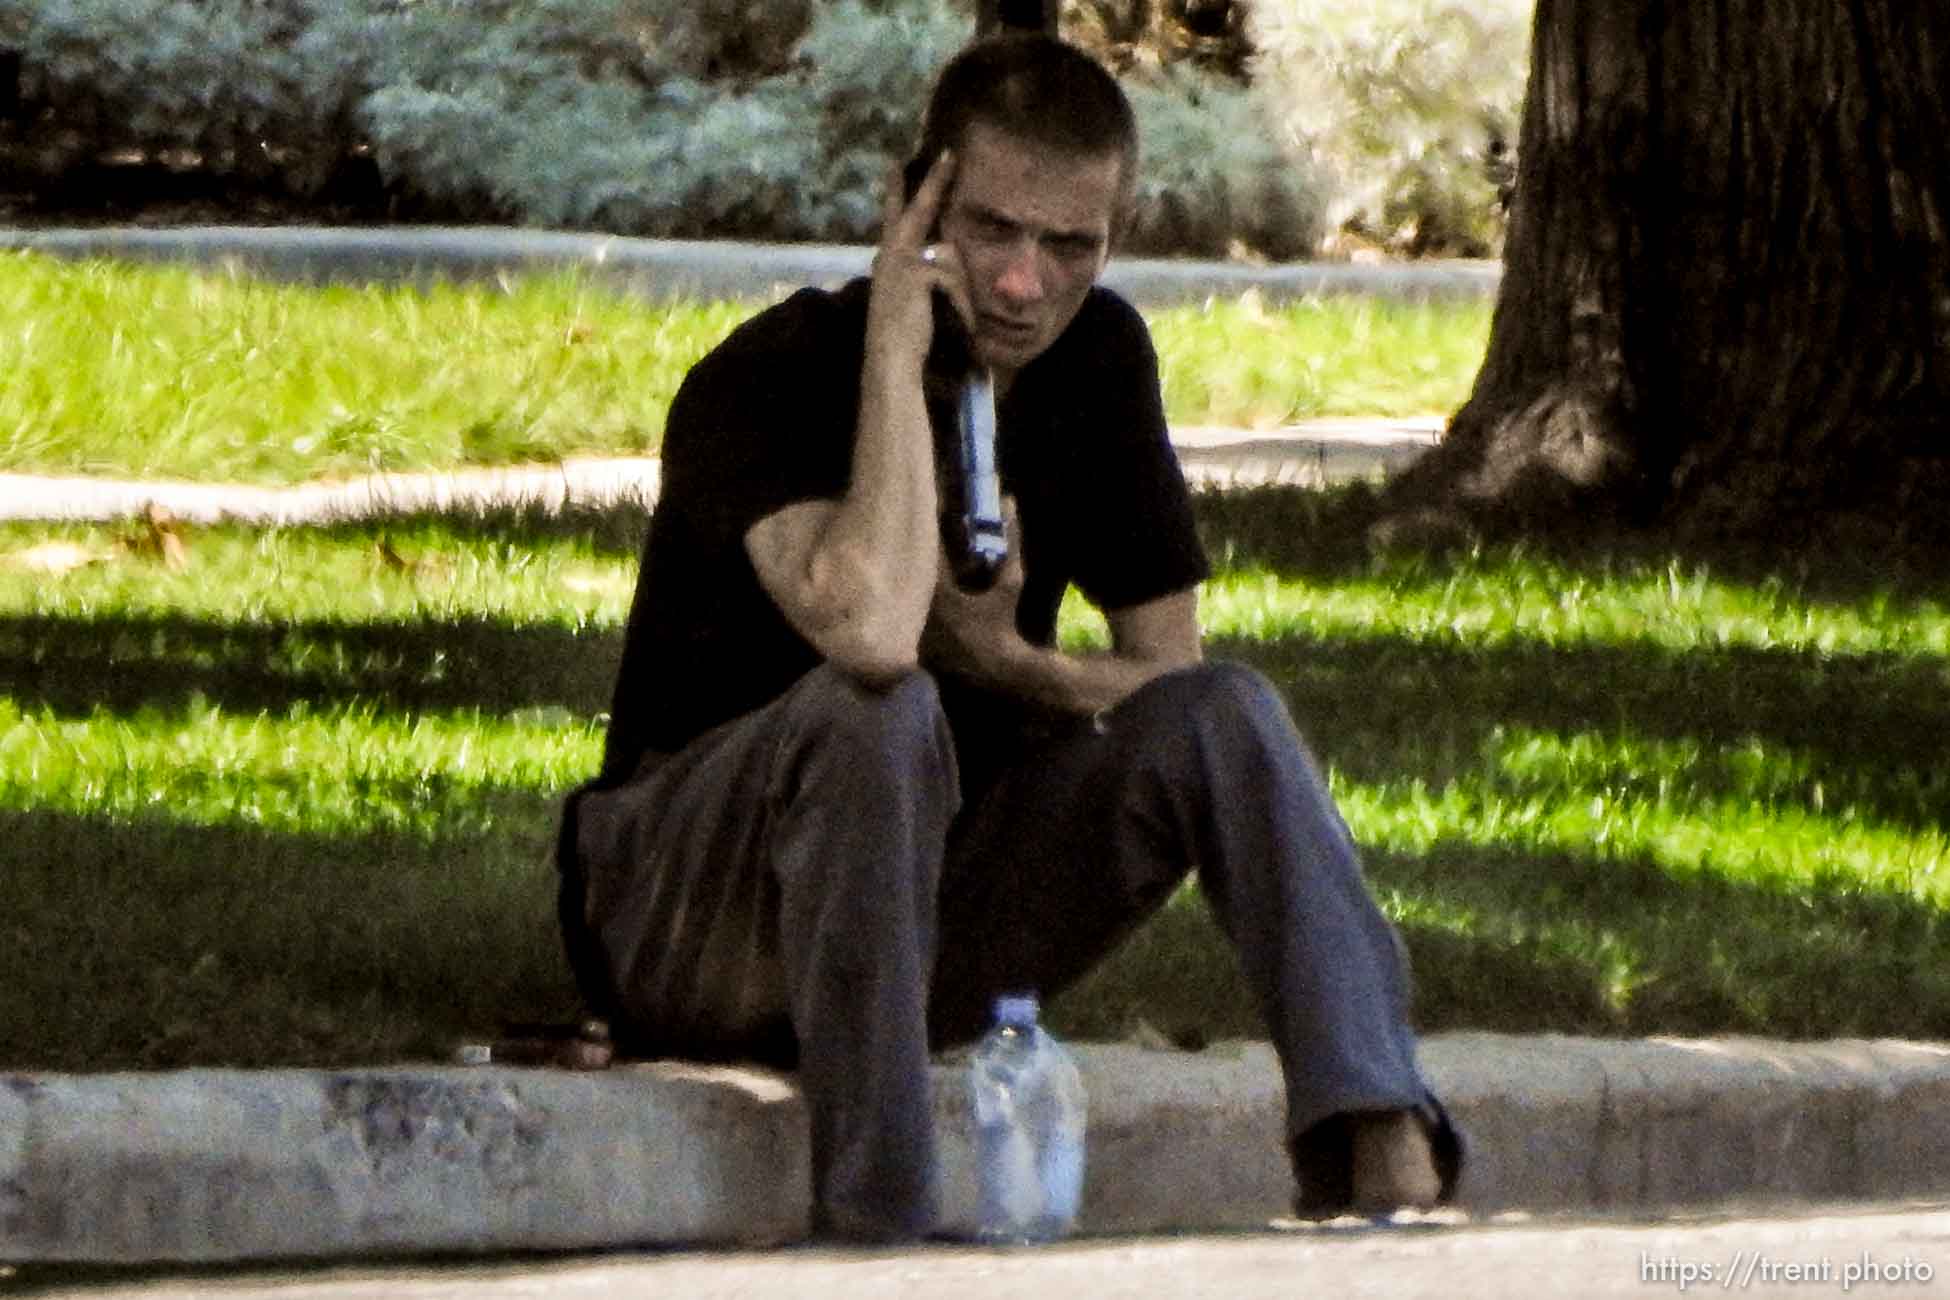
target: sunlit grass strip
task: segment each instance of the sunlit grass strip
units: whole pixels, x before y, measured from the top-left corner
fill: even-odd
[[[1487,907],[1473,907],[1430,895],[1391,889],[1383,892],[1379,903],[1397,925],[1439,932],[1464,943],[1522,948],[1548,956],[1566,969],[1576,971],[1608,1014],[1622,1019],[1632,1012],[1634,999],[1657,977],[1649,970],[1656,958],[1642,944],[1587,916],[1571,914],[1540,917]]]
[[[144,540],[140,526],[0,524],[0,610],[111,620],[155,612],[236,624],[319,619],[347,622],[496,617],[516,622],[621,625],[635,584],[636,556],[624,550],[598,552],[580,538],[523,538],[519,543],[433,520],[364,529],[257,529],[234,526],[189,529],[184,533],[186,564],[174,570],[128,545]],[[52,542],[81,548],[92,560],[55,577],[18,561]]]
[[[569,273],[480,286],[321,288],[281,285],[220,272],[0,253],[0,471],[284,482],[365,472],[551,459],[576,454],[647,454],[657,450],[668,405],[690,365],[763,304],[750,301],[641,302]],[[1260,425],[1311,416],[1426,415],[1453,411],[1466,396],[1486,340],[1490,305],[1480,302],[1391,303],[1336,296],[1268,309],[1240,299],[1150,313],[1160,354],[1168,416],[1174,423]]]
[[[1859,884],[1950,904],[1950,840],[1937,828],[1901,827],[1799,809],[1732,800],[1692,801],[1673,804],[1609,796],[1600,788],[1550,798],[1513,796],[1488,784],[1460,780],[1438,791],[1411,782],[1378,786],[1336,783],[1335,795],[1357,839],[1376,848],[1422,855],[1440,844],[1581,853],[1653,861],[1672,874],[1705,872],[1794,894],[1812,885],[1846,878]]]
[[[1225,572],[1203,587],[1200,616],[1208,634],[1267,640],[1299,635],[1320,639],[1357,634],[1484,645],[1523,639],[1556,645],[1603,644],[1689,650],[1736,647],[1842,654],[1881,654],[1950,659],[1950,610],[1937,601],[1874,597],[1852,605],[1827,604],[1794,595],[1781,584],[1748,585],[1673,566],[1624,570],[1601,582],[1522,557],[1504,556],[1452,576],[1396,570],[1323,584],[1252,568]]]
[[[1212,300],[1200,308],[1179,308],[1149,313],[1170,416],[1175,423],[1230,424],[1261,428],[1317,417],[1446,415],[1458,409],[1467,397],[1488,340],[1489,304],[1477,301],[1402,302],[1356,297],[1322,297],[1268,307],[1250,297]]]
[[[281,715],[237,716],[200,703],[183,712],[62,718],[0,702],[0,807],[114,816],[144,815],[200,825],[236,821],[261,828],[311,832],[439,827],[487,789],[557,792],[590,774],[600,754],[601,726],[558,709],[531,709],[503,718],[472,711],[403,715],[365,704],[315,711],[301,704]],[[1841,873],[1873,886],[1950,901],[1950,842],[1936,826],[1895,827],[1847,808],[1826,812],[1811,807],[1812,791],[1778,786],[1795,782],[1794,765],[1735,794],[1704,798],[1690,792],[1684,765],[1652,778],[1668,788],[1650,798],[1621,792],[1616,778],[1639,779],[1622,746],[1615,759],[1574,774],[1558,770],[1543,789],[1500,773],[1466,777],[1435,791],[1418,782],[1371,784],[1337,782],[1336,795],[1358,839],[1375,847],[1420,854],[1440,842],[1605,854],[1653,860],[1676,872],[1706,871],[1792,889]],[[1505,752],[1519,755],[1562,743],[1529,736]]]
[[[493,796],[509,790],[548,797],[588,777],[600,757],[601,726],[549,709],[502,717],[470,712],[403,716],[365,704],[315,711],[301,704],[280,715],[238,716],[204,704],[174,715],[149,710],[130,716],[57,717],[0,700],[0,808],[200,826],[237,825],[260,830],[318,834],[382,831],[436,836],[490,829],[495,811]]]
[[[0,1062],[89,1069],[114,1064],[421,1058],[508,1016],[568,1017],[548,857],[566,788],[594,773],[642,519],[460,519],[328,529],[192,531],[182,571],[132,552],[56,577],[18,572],[0,582],[0,811],[12,841],[1,930],[17,947],[19,977],[0,1000]],[[1942,592],[1824,599],[1799,578],[1738,582],[1717,567],[1622,559],[1577,566],[1501,549],[1443,564],[1387,558],[1328,563],[1313,580],[1224,571],[1204,601],[1216,651],[1260,664],[1286,692],[1331,776],[1381,899],[1415,953],[1419,1014],[1429,1026],[1611,1032],[1942,1035],[1950,1012],[1950,896],[1941,766]],[[1063,1032],[1122,1036],[1136,1020],[1223,1036],[1264,1032],[1228,949],[1189,888],[1096,979],[1052,1008]],[[0,528],[0,559],[49,538],[112,549],[125,528]],[[1103,622],[1072,601],[1062,625],[1066,645],[1103,645]]]
[[[1852,822],[1859,820],[1855,799],[1867,791],[1851,786],[1849,772],[1823,772],[1815,757],[1799,748],[1750,736],[1737,746],[1709,746],[1691,737],[1677,740],[1583,732],[1569,735],[1498,725],[1484,750],[1498,785],[1514,792],[1545,799],[1596,791],[1607,799],[1700,809],[1704,798],[1746,809],[1799,809]],[[1882,806],[1914,805],[1919,823],[1933,819],[1925,808],[1941,807],[1950,788],[1950,774],[1935,766],[1878,771],[1875,793]]]
[[[0,469],[281,482],[386,469],[552,458],[578,449],[643,454],[656,448],[669,402],[688,367],[753,309],[738,303],[643,304],[598,289],[571,276],[538,278],[507,287],[293,287],[183,268],[63,262],[26,254],[0,255]]]

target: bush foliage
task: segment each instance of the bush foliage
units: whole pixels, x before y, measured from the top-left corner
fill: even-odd
[[[530,224],[658,236],[865,240],[876,230],[882,180],[912,144],[932,74],[973,32],[972,0],[0,0],[0,47],[20,51],[16,120],[0,124],[2,160],[45,181],[107,157],[144,158],[310,198],[358,177],[393,217]],[[1323,128],[1291,108],[1298,96],[1246,85],[1239,6],[1187,1],[1070,0],[1064,26],[1122,71],[1139,115],[1145,149],[1128,249],[1147,253],[1299,257],[1315,251],[1330,216],[1373,207],[1384,225],[1415,189],[1397,165],[1379,201],[1349,158],[1405,152],[1373,128]],[[1449,43],[1433,40],[1393,70],[1461,78]],[[1298,48],[1299,18],[1283,26],[1275,0],[1260,0],[1261,26],[1275,49]],[[1481,199],[1417,172],[1442,204]],[[1418,231],[1469,227],[1467,213],[1418,223]],[[1359,113],[1381,111],[1342,78],[1342,95]],[[1356,178],[1352,201],[1325,188],[1328,176]],[[1285,78],[1261,55],[1259,82],[1286,87]],[[1429,146],[1409,160],[1430,169],[1442,161]],[[1379,54],[1350,40],[1344,47],[1376,64]]]
[[[1504,202],[1513,179],[1518,123],[1527,70],[1532,0],[1496,0],[1466,5],[1453,0],[1254,0],[1247,27],[1257,50],[1251,62],[1255,90],[1291,140],[1307,148],[1323,173],[1330,228],[1398,252],[1488,255],[1501,249]]]

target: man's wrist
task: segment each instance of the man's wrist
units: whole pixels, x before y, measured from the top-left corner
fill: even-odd
[[[997,689],[1058,711],[1087,715],[1109,702],[1101,689],[1092,689],[1094,675],[1086,661],[1054,647],[1040,645],[1013,634],[986,662],[989,684]]]
[[[1039,688],[1049,682],[1059,652],[1030,642],[1011,628],[994,649],[993,659],[998,685],[1026,694],[1040,694]]]
[[[1035,660],[1037,649],[1010,629],[977,641],[964,640],[954,657],[960,673],[985,687],[1013,694],[1026,694],[1035,677]]]

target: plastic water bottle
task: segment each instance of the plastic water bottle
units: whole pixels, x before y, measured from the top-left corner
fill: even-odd
[[[1079,1073],[1070,1055],[1037,1023],[1038,1005],[1033,994],[998,997],[993,1025],[977,1047],[971,1064],[970,1082],[980,1188],[979,1236],[991,1243],[1024,1243],[1055,1240],[1069,1232],[1081,1203],[1087,1101]]]

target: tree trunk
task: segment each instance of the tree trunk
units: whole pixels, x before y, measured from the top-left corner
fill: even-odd
[[[1000,30],[1040,30],[1052,36],[1057,35],[1060,0],[979,0],[977,11],[977,36],[984,36]]]
[[[1950,0],[1539,0],[1503,280],[1483,369],[1441,447],[1393,486],[1388,503],[1400,520],[1423,512],[1530,527],[1617,514],[1686,535],[1849,538],[1950,536],[1950,238]]]

